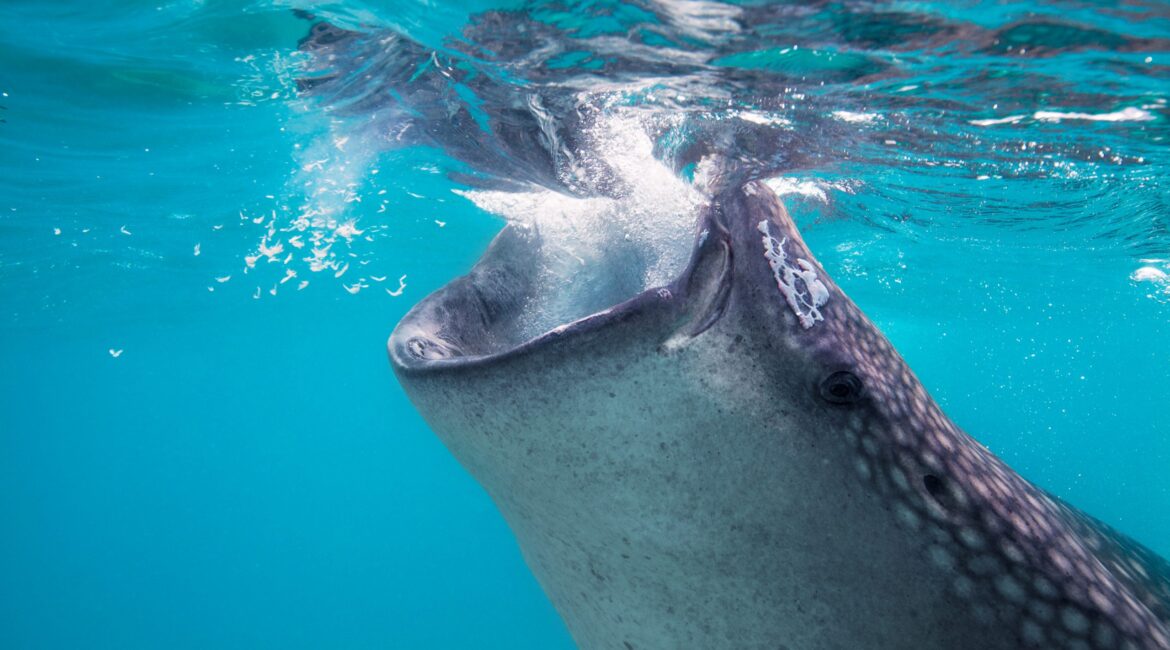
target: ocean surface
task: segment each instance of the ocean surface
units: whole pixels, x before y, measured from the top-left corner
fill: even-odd
[[[0,239],[0,648],[571,648],[572,643],[487,496],[447,453],[404,397],[385,360],[385,338],[410,305],[470,267],[506,219],[532,222],[566,237],[566,252],[585,259],[615,232],[664,263],[645,265],[644,284],[669,276],[672,246],[690,240],[688,179],[704,152],[739,156],[782,195],[827,271],[887,334],[953,419],[1029,479],[1162,553],[1170,556],[1170,9],[1166,2],[935,2],[739,3],[582,0],[507,4],[348,0],[313,6],[301,0],[115,0],[99,3],[4,0],[0,8]]]

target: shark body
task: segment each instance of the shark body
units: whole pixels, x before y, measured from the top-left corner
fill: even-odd
[[[702,213],[690,262],[678,279],[531,339],[520,337],[517,326],[530,297],[542,243],[539,234],[514,225],[506,227],[474,269],[418,304],[399,324],[388,343],[391,362],[405,390],[438,435],[494,499],[518,539],[523,555],[582,649],[746,648],[825,649],[1170,648],[1170,567],[1164,559],[1032,485],[947,419],[884,336],[818,265],[776,196],[762,183],[749,181],[717,192]]]

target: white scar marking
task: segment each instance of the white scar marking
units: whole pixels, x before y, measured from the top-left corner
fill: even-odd
[[[783,246],[788,239],[778,240],[771,235],[768,219],[758,223],[758,229],[763,235],[762,240],[765,250],[765,256],[774,275],[779,289],[805,329],[811,328],[816,322],[824,320],[819,308],[827,302],[829,297],[828,288],[820,281],[812,264],[804,259],[795,259],[795,266],[789,263]],[[797,286],[797,279],[804,285],[803,290]]]

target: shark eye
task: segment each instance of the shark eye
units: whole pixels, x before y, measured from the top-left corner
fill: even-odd
[[[860,379],[852,373],[847,371],[839,371],[831,374],[823,380],[820,386],[820,395],[825,401],[835,404],[850,404],[855,402],[861,397],[863,385]]]

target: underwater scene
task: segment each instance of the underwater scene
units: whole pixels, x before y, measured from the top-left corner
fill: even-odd
[[[1170,3],[1158,0],[1064,1],[446,0],[115,0],[97,3],[2,0],[0,81],[0,649],[307,648],[497,649],[818,648],[1170,648],[1170,24]]]

